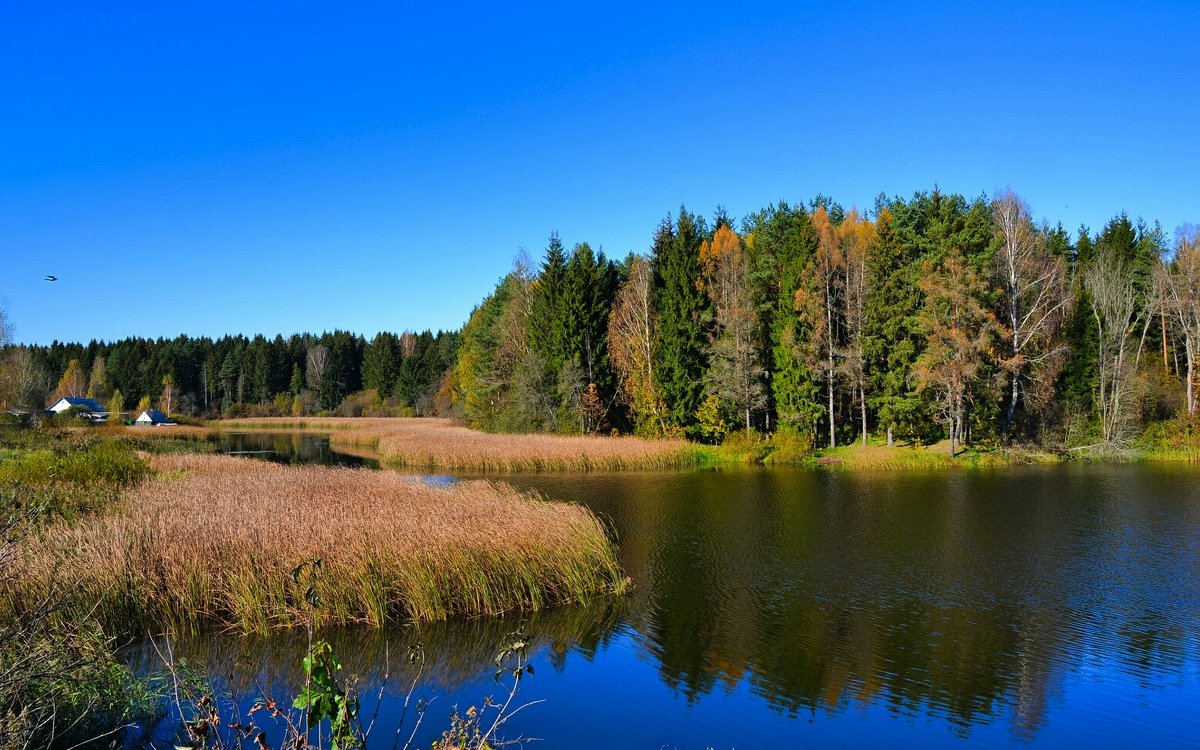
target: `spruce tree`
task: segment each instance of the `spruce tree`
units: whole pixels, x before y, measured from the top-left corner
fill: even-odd
[[[568,323],[564,301],[567,261],[562,242],[555,231],[550,236],[545,259],[531,295],[527,335],[530,348],[543,361],[549,381],[554,383],[564,362],[566,327]]]
[[[912,380],[912,373],[919,351],[917,315],[921,305],[921,296],[916,283],[917,269],[895,230],[893,213],[885,207],[876,218],[877,243],[874,252],[868,256],[868,272],[872,294],[866,302],[863,345],[871,386],[870,406],[876,412],[879,426],[886,432],[890,446],[897,430],[908,431],[921,404]]]
[[[703,378],[707,368],[707,338],[703,325],[708,312],[708,301],[697,284],[700,274],[699,250],[705,236],[703,220],[681,207],[678,223],[674,224],[669,216],[662,222],[656,234],[652,251],[652,263],[655,279],[655,305],[659,318],[659,334],[656,376],[669,421],[674,425],[685,428],[693,426],[703,395]]]
[[[784,201],[771,206],[748,220],[751,282],[761,324],[761,345],[766,355],[770,388],[767,421],[768,431],[778,425],[787,425],[811,433],[822,411],[818,398],[819,385],[801,358],[800,338],[804,335],[795,308],[795,299],[805,268],[814,254],[817,240],[809,214],[802,206],[792,206]]]

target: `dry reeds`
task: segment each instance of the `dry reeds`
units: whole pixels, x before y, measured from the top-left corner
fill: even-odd
[[[278,418],[249,420],[228,420],[215,424],[228,429],[279,430],[297,429],[330,433],[330,444],[341,450],[348,448],[366,449],[390,465],[426,470],[495,472],[586,471],[680,468],[700,465],[708,460],[704,448],[682,439],[653,440],[635,437],[575,436],[540,434],[492,434],[456,425],[451,420],[432,418]]]
[[[220,455],[153,456],[151,463],[163,476],[131,490],[119,509],[76,525],[58,524],[50,527],[25,561],[25,570],[0,590],[0,603],[18,609],[57,568],[72,572],[74,601],[90,607],[111,632],[166,627],[191,631],[210,623],[256,632],[305,621],[304,581],[294,581],[290,573],[302,562],[322,558],[317,620],[329,624],[367,623],[375,626],[402,620],[439,620],[454,615],[472,616],[558,604],[625,587],[612,544],[597,518],[582,506],[549,502],[504,484],[470,480],[436,487],[399,474],[351,469],[285,466]]]
[[[702,450],[685,440],[652,440],[633,437],[571,436],[539,434],[490,434],[459,426],[446,419],[411,418],[352,420],[313,420],[307,423],[309,429],[324,429],[331,432],[330,443],[340,448],[351,446],[371,449],[391,465],[431,470],[501,472],[625,470],[693,466],[703,462]]]

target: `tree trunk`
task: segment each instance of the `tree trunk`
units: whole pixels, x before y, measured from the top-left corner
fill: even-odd
[[[894,447],[894,433],[893,431],[894,425],[889,423],[887,427],[887,434],[886,438],[887,442],[887,447]]]
[[[834,418],[833,380],[831,368],[827,380],[829,431],[829,447],[834,448],[836,444]]]
[[[827,362],[828,417],[829,421],[829,447],[834,448],[836,444],[834,417],[834,398],[833,389],[834,381],[833,332],[831,291],[827,283],[826,290],[827,337],[826,344],[828,353]]]
[[[1187,360],[1186,373],[1187,378],[1186,391],[1186,402],[1189,416],[1195,416],[1196,408],[1195,388],[1194,383],[1195,379],[1194,352],[1195,342],[1190,335],[1185,340],[1185,355]]]
[[[867,426],[867,412],[865,398],[865,389],[860,385],[859,391],[860,401],[860,407],[862,427],[862,441],[863,447],[867,447],[867,439],[868,435]]]
[[[1012,377],[1011,387],[1010,402],[1007,409],[1003,432],[1003,439],[1006,444],[1010,442],[1012,424],[1014,420],[1015,413],[1019,392],[1019,381],[1018,376],[1015,372]]]
[[[1165,310],[1165,298],[1160,301],[1160,323],[1162,331],[1162,346],[1164,374],[1170,375],[1170,370],[1168,352],[1167,324]]]

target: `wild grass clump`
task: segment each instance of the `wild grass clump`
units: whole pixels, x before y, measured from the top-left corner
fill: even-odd
[[[703,454],[695,445],[683,440],[650,440],[636,437],[568,436],[540,434],[505,435],[485,433],[455,425],[448,420],[432,419],[396,419],[383,426],[331,435],[332,445],[375,443],[375,450],[389,464],[424,469],[454,471],[510,472],[619,470],[694,466],[703,462]]]
[[[155,712],[155,700],[145,683],[139,681],[114,657],[111,645],[94,620],[77,612],[68,616],[63,607],[72,588],[71,570],[58,570],[41,577],[37,591],[30,591],[18,609],[9,600],[0,605],[0,747],[78,747],[88,740],[121,738],[113,730],[132,720],[146,718]],[[0,488],[0,591],[26,585],[21,579],[26,560],[38,546],[37,530],[44,521],[44,508],[22,488]]]
[[[132,489],[117,510],[79,524],[58,523],[45,530],[43,547],[0,595],[3,604],[19,610],[53,571],[66,566],[76,573],[74,596],[81,606],[95,606],[96,615],[111,633],[164,627],[191,632],[210,624],[257,632],[304,622],[303,587],[289,575],[299,562],[322,558],[321,624],[368,624],[482,615],[561,604],[625,588],[613,546],[597,518],[581,506],[549,502],[504,484],[474,481],[436,487],[396,473],[309,466],[285,466],[234,457],[198,455],[152,456],[150,463],[163,476]]]
[[[754,464],[762,463],[764,459],[772,450],[772,444],[769,439],[757,431],[743,429],[727,434],[719,447],[712,452],[722,462],[731,463]]]
[[[40,485],[62,484],[127,486],[146,476],[149,470],[132,448],[115,442],[98,441],[75,450],[37,450],[0,464],[0,483],[16,483]]]
[[[107,507],[116,502],[122,488],[132,485],[147,476],[150,469],[130,446],[115,442],[99,440],[95,435],[65,440],[44,440],[36,445],[49,447],[26,448],[12,451],[0,461],[0,488],[19,498],[25,507],[39,507],[39,517],[74,518],[82,514]]]
[[[815,460],[816,464],[844,468],[883,470],[948,468],[956,465],[955,460],[950,457],[947,450],[937,450],[924,446],[902,446],[868,445],[855,444],[820,450]]]
[[[1151,461],[1194,463],[1200,462],[1200,420],[1184,415],[1172,419],[1150,424],[1136,443],[1138,456],[1144,460]]]
[[[174,425],[151,427],[125,426],[106,427],[102,429],[105,436],[113,438],[133,447],[137,450],[152,453],[203,452],[215,452],[219,445],[220,435],[218,431],[205,427],[190,425]]]

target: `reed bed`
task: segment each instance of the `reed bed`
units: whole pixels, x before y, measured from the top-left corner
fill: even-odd
[[[317,583],[320,602],[314,613],[320,624],[382,624],[400,621],[429,621],[541,608],[626,589],[613,546],[597,518],[582,506],[551,502],[501,483],[471,481],[436,487],[399,474],[366,470],[279,465],[225,456],[180,454],[150,457],[160,476],[129,491],[120,508],[84,523],[51,525],[23,561],[23,571],[0,587],[0,606],[20,610],[58,570],[72,573],[72,601],[89,608],[111,633],[167,628],[194,632],[212,624],[252,633],[304,623],[309,615],[304,595],[306,579],[294,580],[291,572],[302,562],[320,558],[324,563]]]
[[[394,466],[428,470],[501,473],[554,471],[569,472],[681,468],[701,465],[715,461],[711,450],[682,439],[653,440],[627,436],[573,436],[538,434],[500,434],[486,433],[457,425],[448,419],[428,418],[269,418],[228,420],[212,423],[222,429],[273,430],[301,430],[330,433],[330,443],[340,449],[357,448]]]
[[[497,472],[598,471],[675,468],[698,465],[706,461],[703,449],[684,440],[649,440],[635,437],[569,436],[538,434],[490,434],[455,425],[447,419],[395,419],[381,425],[331,434],[331,443],[336,446],[351,445],[372,447],[388,464],[428,470]]]
[[[142,438],[150,438],[162,440],[180,440],[200,442],[206,442],[213,441],[217,435],[216,431],[208,427],[193,425],[167,425],[153,426],[121,425],[115,427],[117,434]]]

